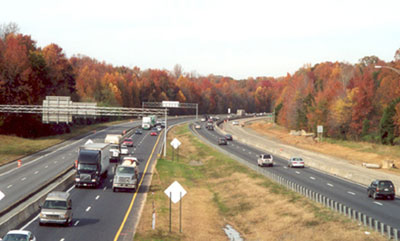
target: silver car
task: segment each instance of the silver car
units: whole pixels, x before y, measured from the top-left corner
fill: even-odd
[[[303,168],[305,167],[304,162],[304,160],[300,157],[291,157],[288,161],[288,167],[299,167]]]
[[[25,230],[10,230],[3,238],[2,240],[0,237],[0,241],[16,241],[14,240],[23,241],[35,241],[37,240],[35,236],[29,231]]]

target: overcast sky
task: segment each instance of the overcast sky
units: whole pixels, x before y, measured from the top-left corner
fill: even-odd
[[[230,76],[236,79],[261,76],[283,77],[287,73],[293,73],[305,64],[314,64],[327,61],[340,61],[355,63],[364,56],[375,55],[384,61],[392,61],[396,50],[400,48],[400,0],[275,0],[245,1],[223,0],[140,0],[95,0],[17,0],[2,2],[0,10],[0,23],[14,22],[18,24],[22,33],[31,35],[39,47],[43,47],[51,43],[55,43],[62,47],[68,57],[79,53],[118,66],[123,65],[129,67],[137,66],[142,69],[153,68],[172,70],[175,64],[180,64],[185,72],[195,71],[201,75],[212,74]]]

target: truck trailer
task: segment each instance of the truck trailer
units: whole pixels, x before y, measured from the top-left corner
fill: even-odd
[[[79,152],[77,161],[75,183],[75,187],[86,186],[90,186],[97,187],[101,182],[102,178],[106,177],[108,173],[109,161],[109,143],[92,143],[79,147]]]

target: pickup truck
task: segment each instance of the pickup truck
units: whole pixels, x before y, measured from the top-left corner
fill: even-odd
[[[258,166],[270,166],[272,167],[274,163],[273,160],[273,156],[269,154],[260,154],[258,157],[257,164],[258,162]]]

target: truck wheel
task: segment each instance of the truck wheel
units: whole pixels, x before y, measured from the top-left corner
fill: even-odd
[[[116,193],[117,189],[113,187],[113,189],[112,187],[114,193],[115,191]]]

